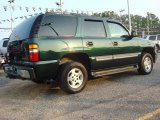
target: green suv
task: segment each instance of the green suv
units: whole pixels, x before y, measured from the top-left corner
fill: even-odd
[[[55,80],[61,88],[65,91],[69,93],[75,93],[80,92],[84,88],[89,77],[95,77],[127,71],[137,69],[140,74],[149,74],[152,70],[153,64],[156,60],[156,55],[154,43],[148,40],[144,40],[136,37],[132,34],[120,23],[116,21],[104,18],[92,16],[74,15],[66,15],[50,13],[40,15],[29,18],[23,22],[14,29],[10,37],[7,56],[8,56],[8,63],[4,66],[4,70],[9,77],[13,77],[23,79],[29,79],[37,83],[41,83],[50,79]]]

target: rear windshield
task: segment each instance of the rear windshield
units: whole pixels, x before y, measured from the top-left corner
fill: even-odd
[[[12,41],[21,40],[29,38],[31,29],[34,22],[37,17],[38,16],[34,16],[26,20],[21,23],[15,28],[11,34],[10,39],[10,43]]]

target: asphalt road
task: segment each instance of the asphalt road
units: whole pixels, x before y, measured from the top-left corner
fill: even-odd
[[[0,72],[0,120],[160,120],[160,56],[157,62],[154,66],[153,72],[149,75],[140,75],[135,71],[127,72],[119,74],[112,75],[101,78],[88,81],[86,88],[80,93],[72,95],[65,94],[59,87],[55,88],[50,85],[45,84],[41,85],[38,85],[30,81],[23,81],[16,79],[12,80],[4,77],[6,76],[1,69]]]

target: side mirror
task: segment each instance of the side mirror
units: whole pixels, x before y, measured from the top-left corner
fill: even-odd
[[[136,31],[132,31],[131,33],[131,37],[137,37],[138,35]]]

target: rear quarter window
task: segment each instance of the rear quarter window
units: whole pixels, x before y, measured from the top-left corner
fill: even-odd
[[[64,36],[75,36],[76,32],[77,24],[77,17],[73,16],[59,16],[51,15],[49,16],[45,16],[42,20],[38,35],[38,37],[49,37]]]

